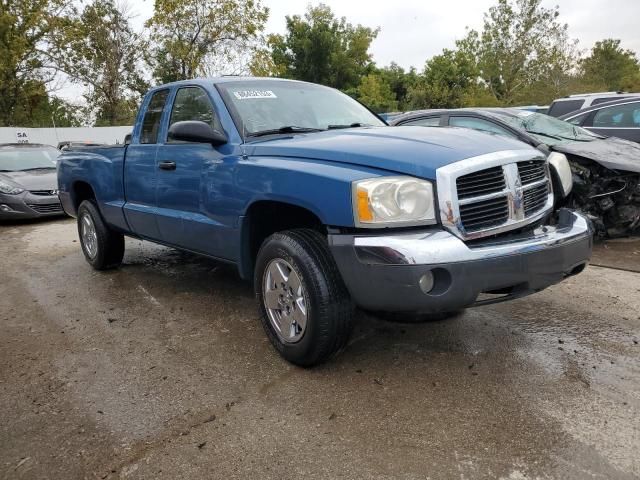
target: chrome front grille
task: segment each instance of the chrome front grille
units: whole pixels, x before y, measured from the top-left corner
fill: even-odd
[[[535,161],[517,162],[518,171],[522,185],[526,185],[542,180],[546,178],[546,161]]]
[[[546,204],[549,193],[549,187],[548,182],[543,183],[524,190],[523,195],[523,200],[525,217],[528,217],[534,214],[543,208]]]
[[[502,167],[494,167],[489,169],[484,170],[465,175],[457,178],[456,183],[458,199],[475,197],[504,190],[505,184],[504,173]]]
[[[543,156],[529,150],[514,150],[494,153],[461,161],[441,168],[437,170],[439,200],[442,224],[463,239],[472,239],[496,234],[515,229],[536,221],[548,213],[553,205],[553,197],[547,163]]]
[[[509,205],[506,197],[503,196],[487,200],[461,205],[460,206],[460,219],[466,231],[474,231],[481,230],[501,225],[508,220],[509,214]]]

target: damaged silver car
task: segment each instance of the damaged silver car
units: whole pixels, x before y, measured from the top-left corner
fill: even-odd
[[[469,128],[516,138],[537,148],[549,156],[549,160],[553,163],[553,157],[565,156],[569,161],[573,175],[573,191],[564,201],[569,207],[583,212],[594,222],[597,236],[609,238],[640,234],[640,144],[613,137],[605,137],[558,119],[542,114],[511,108],[488,108],[484,109],[465,109],[431,110],[408,113],[395,118],[391,123],[398,126],[413,125]],[[564,188],[561,184],[554,188]]]

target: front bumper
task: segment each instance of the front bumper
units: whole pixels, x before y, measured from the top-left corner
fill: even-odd
[[[27,191],[17,195],[0,194],[0,220],[6,220],[31,219],[45,217],[65,215],[57,195],[36,195]]]
[[[502,301],[527,295],[541,290],[581,271],[586,265],[591,255],[593,230],[590,221],[581,215],[563,208],[559,213],[557,225],[540,227],[532,232],[467,244],[452,234],[441,229],[434,229],[417,233],[378,235],[350,235],[338,234],[329,236],[330,248],[347,287],[357,305],[365,309],[387,311],[445,312],[476,305]],[[432,280],[432,288],[425,294],[419,282],[425,275]],[[477,301],[482,293],[493,294],[491,298]]]

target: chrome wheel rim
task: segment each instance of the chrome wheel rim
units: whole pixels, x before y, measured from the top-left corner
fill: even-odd
[[[80,225],[81,235],[81,239],[86,252],[91,259],[95,258],[97,254],[98,247],[97,234],[93,220],[89,214],[84,214],[81,218]]]
[[[267,266],[264,273],[262,289],[263,301],[269,320],[278,337],[285,343],[297,343],[305,333],[308,315],[308,307],[307,294],[302,284],[300,277],[289,263],[282,259],[278,258],[271,261]]]

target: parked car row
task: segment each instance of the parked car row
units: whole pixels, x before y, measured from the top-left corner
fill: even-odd
[[[568,206],[584,211],[594,222],[599,235],[611,237],[630,235],[640,230],[640,144],[615,137],[604,137],[567,122],[545,115],[517,109],[486,108],[477,109],[428,110],[409,113],[395,118],[391,124],[398,126],[410,125],[469,128],[516,139],[538,149],[548,157],[563,155],[569,160],[573,173],[573,193],[563,202]]]

